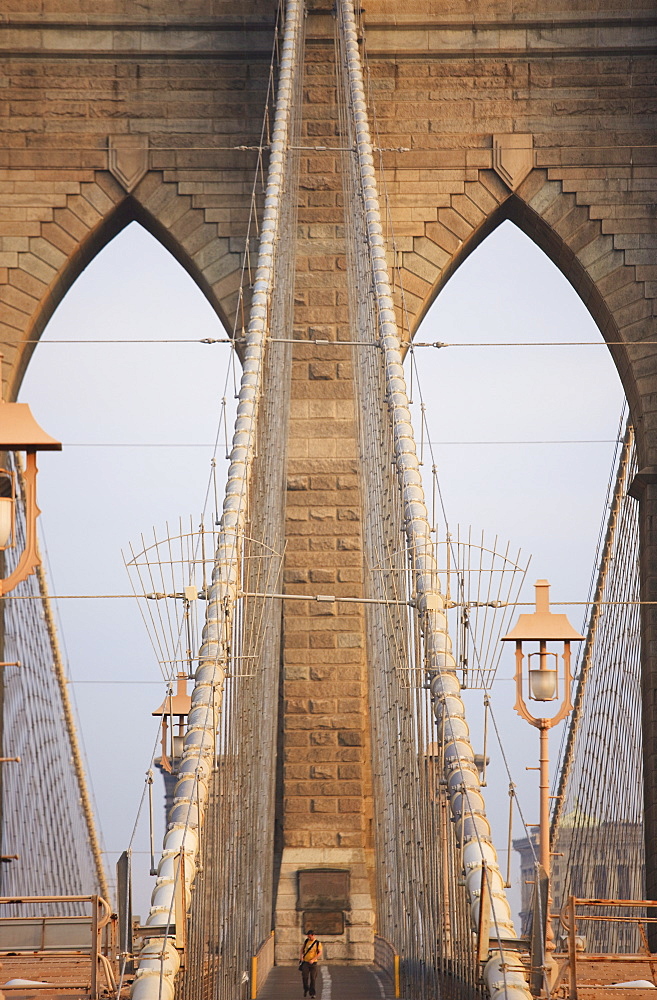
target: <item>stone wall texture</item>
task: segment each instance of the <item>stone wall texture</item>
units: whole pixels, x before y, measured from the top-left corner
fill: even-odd
[[[657,339],[654,319],[657,284],[655,77],[657,17],[653,0],[541,0],[365,0],[363,41],[373,124],[397,246],[390,254],[403,333],[412,337],[439,289],[470,252],[503,220],[510,219],[539,244],[572,283],[599,324],[623,380],[637,432],[641,471],[636,486],[642,513],[642,598],[657,601]],[[239,297],[241,263],[258,150],[261,133],[277,12],[266,0],[147,0],[4,0],[0,28],[0,336],[5,357],[6,399],[14,396],[37,339],[60,300],[85,265],[126,224],[136,219],[162,241],[194,278],[231,332]],[[291,594],[362,595],[361,516],[350,347],[346,284],[341,163],[334,55],[335,21],[328,1],[309,2],[304,80],[295,326],[289,449],[285,586]],[[371,957],[372,903],[367,877],[372,809],[364,622],[361,605],[288,601],[284,611],[284,707],[281,720],[285,767],[281,815],[283,850],[278,911],[279,960],[292,960],[300,939],[293,874],[300,867],[344,865],[353,872],[348,932],[330,946],[329,958],[360,961]],[[644,715],[649,897],[657,895],[657,610],[644,606]],[[525,151],[508,159],[514,144]]]

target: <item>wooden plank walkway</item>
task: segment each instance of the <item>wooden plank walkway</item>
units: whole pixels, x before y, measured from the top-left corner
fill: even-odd
[[[0,965],[0,991],[5,992],[6,1000],[85,1000],[91,996],[91,980],[90,959],[88,955],[69,955],[24,953],[13,955],[3,955]],[[9,988],[3,985],[14,980],[51,983],[51,988],[36,988],[28,986]],[[109,995],[104,974],[99,969],[98,987],[101,994]]]
[[[352,966],[321,963],[317,979],[317,1000],[392,1000],[394,995],[393,984],[385,972],[374,966]],[[258,994],[258,1000],[303,1000],[303,992],[301,975],[296,966],[275,966]]]

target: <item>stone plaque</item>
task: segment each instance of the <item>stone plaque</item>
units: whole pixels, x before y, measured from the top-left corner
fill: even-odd
[[[309,910],[325,912],[350,909],[349,895],[349,871],[342,869],[307,869],[298,871],[298,909],[305,911]]]
[[[311,930],[320,938],[327,935],[340,935],[344,933],[345,926],[344,911],[304,911],[303,916],[303,933],[306,934]]]

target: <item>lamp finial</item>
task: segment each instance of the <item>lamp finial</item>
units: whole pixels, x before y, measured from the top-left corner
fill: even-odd
[[[550,613],[550,605],[549,596],[550,584],[546,579],[536,580],[535,589],[535,593],[536,613]]]

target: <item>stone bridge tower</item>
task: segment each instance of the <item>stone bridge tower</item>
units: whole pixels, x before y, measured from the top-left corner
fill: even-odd
[[[589,307],[619,369],[636,427],[641,469],[634,488],[641,507],[643,599],[657,600],[657,512],[656,159],[654,63],[657,19],[653,0],[466,0],[409,0],[404,4],[366,0],[363,37],[398,246],[398,258],[413,334],[440,288],[469,253],[502,221],[510,218],[552,258]],[[0,21],[0,336],[6,361],[7,399],[16,394],[34,345],[60,300],[87,263],[123,226],[136,219],[162,241],[198,284],[228,328],[232,330],[254,169],[260,134],[276,17],[273,0],[145,0],[4,0]],[[333,959],[365,960],[371,956],[372,906],[367,864],[372,810],[363,618],[358,606],[338,619],[332,605],[289,601],[285,611],[281,870],[277,915],[280,958],[290,958],[299,941],[296,872],[304,867],[349,870],[349,925],[333,946]],[[361,593],[360,508],[349,347],[301,345],[295,348],[289,446],[286,586],[290,592],[357,596]],[[300,340],[348,340],[341,179],[333,41],[334,19],[329,0],[311,0],[307,24],[295,333]],[[657,894],[657,608],[644,606],[644,724],[649,898]]]

